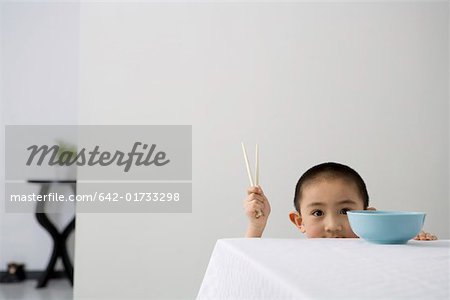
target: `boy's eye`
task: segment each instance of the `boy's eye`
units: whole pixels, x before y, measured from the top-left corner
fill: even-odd
[[[324,215],[322,214],[324,213],[320,210],[315,210],[317,211],[313,211],[311,214],[317,217]]]
[[[352,209],[345,208],[341,210],[340,213],[343,214],[347,214],[347,211],[350,211]]]

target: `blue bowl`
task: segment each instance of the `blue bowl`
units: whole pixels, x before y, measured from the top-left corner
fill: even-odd
[[[411,239],[415,237],[421,230],[423,226],[425,218],[425,213],[421,212],[391,211],[354,210],[347,212],[350,225],[354,233],[360,237],[370,242],[380,244],[406,244]]]

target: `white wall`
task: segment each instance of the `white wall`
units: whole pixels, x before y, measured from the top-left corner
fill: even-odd
[[[265,237],[301,237],[288,220],[295,184],[299,176],[312,165],[325,161],[339,161],[350,165],[360,172],[368,186],[372,205],[380,209],[424,210],[427,214],[425,229],[449,239],[449,194],[448,11],[447,2],[381,3],[246,3],[172,3],[168,4],[148,3],[82,3],[80,15],[80,124],[193,124],[193,214],[83,214],[77,216],[75,294],[77,299],[105,298],[185,299],[195,297],[216,239],[243,236],[246,224],[241,205],[248,184],[239,142],[243,140],[249,145],[259,142],[261,154],[261,182],[271,202],[273,212],[266,231]]]
[[[1,36],[1,122],[0,139],[4,141],[4,125],[77,124],[79,19],[79,3],[33,3],[1,2]],[[16,261],[26,263],[26,270],[43,270],[47,265],[52,249],[52,241],[49,234],[38,224],[33,214],[17,214],[5,213],[3,208],[4,194],[4,144],[2,141],[0,149],[0,162],[1,172],[0,197],[2,204],[0,211],[0,270],[5,270],[7,262]],[[66,225],[71,216],[68,212],[51,216],[52,221],[60,228]],[[74,240],[72,235],[68,240],[69,251],[73,252]],[[38,192],[38,186],[29,184],[30,192]],[[62,188],[61,192],[70,192]]]

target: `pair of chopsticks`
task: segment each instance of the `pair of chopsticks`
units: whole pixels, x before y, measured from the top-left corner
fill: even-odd
[[[245,161],[246,165],[246,167],[251,187],[252,186],[258,186],[259,184],[259,161],[258,144],[256,144],[255,153],[255,181],[254,181],[252,176],[247,154],[245,146],[243,142],[241,142],[241,144]],[[261,210],[257,210],[256,213],[256,218],[258,218],[264,214]]]

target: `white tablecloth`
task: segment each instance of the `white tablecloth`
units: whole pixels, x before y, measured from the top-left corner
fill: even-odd
[[[211,299],[369,299],[449,299],[450,247],[450,240],[426,241],[410,241],[405,245],[382,245],[372,244],[360,239],[243,239],[218,239],[214,249],[198,295],[198,300]]]

